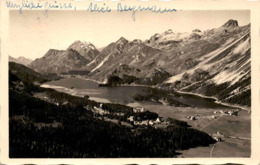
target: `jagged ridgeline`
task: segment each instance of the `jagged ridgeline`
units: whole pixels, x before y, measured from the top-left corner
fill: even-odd
[[[57,50],[51,49],[41,58],[35,60],[28,65],[32,69],[41,73],[54,73],[64,75],[80,75],[94,80],[112,85],[128,84],[133,83],[147,85],[155,85],[183,91],[202,94],[216,97],[222,101],[250,106],[251,100],[242,100],[242,98],[250,96],[251,83],[250,58],[251,51],[250,24],[245,26],[240,26],[236,20],[229,20],[221,26],[216,28],[203,31],[199,29],[195,29],[191,32],[183,33],[174,32],[170,29],[162,33],[155,34],[145,41],[137,40],[129,41],[122,37],[117,41],[110,44],[101,50],[97,50],[93,44],[79,41],[74,42],[67,50]]]

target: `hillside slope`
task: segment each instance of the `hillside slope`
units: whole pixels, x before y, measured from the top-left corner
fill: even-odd
[[[71,70],[77,70],[85,67],[89,62],[89,61],[82,56],[75,50],[71,49],[65,50],[59,50],[51,49],[41,58],[37,59],[30,64],[29,67],[34,70],[38,72],[45,73],[55,73],[60,74],[64,72],[67,72]]]
[[[231,43],[225,47],[222,47],[213,52],[201,57],[203,60],[196,66],[177,75],[170,77],[165,83],[170,85],[171,87],[182,91],[202,94],[208,96],[214,96],[225,102],[237,103],[238,104],[250,106],[251,104],[251,62],[250,56],[251,52],[250,33],[245,34],[245,35]]]
[[[48,78],[36,72],[21,64],[20,64],[13,62],[9,62],[9,78],[14,78],[16,77],[25,82],[33,83],[36,82],[40,83],[45,82],[49,79]]]

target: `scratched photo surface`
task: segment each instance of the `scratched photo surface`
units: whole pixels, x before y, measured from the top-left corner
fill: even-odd
[[[114,10],[103,12],[69,11],[56,11],[48,10],[28,11],[10,10],[9,15],[8,49],[9,59],[9,158],[142,158],[151,157],[162,158],[169,157],[173,158],[208,157],[251,157],[251,41],[250,30],[250,11],[244,10],[210,10],[202,11],[196,10],[160,12],[152,12],[147,10],[132,12]]]

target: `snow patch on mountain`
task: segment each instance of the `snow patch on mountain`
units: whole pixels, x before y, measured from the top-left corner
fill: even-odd
[[[168,35],[164,35],[166,36],[162,37],[162,40],[180,40],[184,38],[189,36],[191,34],[189,33],[185,32],[187,33],[172,33]]]
[[[165,82],[168,83],[173,83],[181,79],[184,73],[193,74],[196,69],[200,68],[204,70],[206,70],[213,66],[216,63],[209,63],[209,61],[210,61],[221,54],[222,53],[233,46],[238,43],[246,37],[246,36],[250,34],[248,33],[246,34],[240,38],[236,40],[236,41],[225,47],[222,47],[203,56],[199,59],[200,63],[194,67],[190,69],[185,71],[185,72],[179,74],[171,77]],[[248,45],[249,40],[248,39],[245,41],[241,43],[243,44],[238,44],[240,45],[235,48],[236,52],[240,52],[242,50],[247,50],[243,47],[248,47],[247,51],[250,47],[250,44]],[[222,80],[223,79],[219,80],[219,78],[216,78],[216,82],[221,82]],[[228,73],[222,72],[223,76],[228,75]]]
[[[110,54],[103,59],[99,64],[100,65],[98,65],[92,70],[90,71],[93,72],[101,67],[109,58],[112,54],[111,52]]]
[[[248,65],[250,65],[250,61],[252,61],[250,59],[246,62],[240,67],[236,70],[231,72],[225,71],[223,71],[221,72],[212,79],[216,84],[221,84],[226,82],[230,82],[230,85],[232,85],[239,81],[239,80],[250,72],[250,70],[246,72],[245,73],[242,69],[239,73],[238,70],[239,70],[245,66]]]
[[[89,63],[86,65],[89,66],[95,63],[98,56],[96,56],[95,59],[94,59]]]
[[[243,54],[250,49],[250,38],[247,38],[243,43],[239,44],[239,46],[235,48],[233,52],[236,54],[241,53],[239,54]]]
[[[132,58],[134,58],[130,64],[129,63],[130,66],[136,64],[138,61],[139,63],[139,55],[137,54],[132,56],[134,57]]]
[[[80,40],[76,41],[68,47],[70,48],[74,48],[79,46],[80,48],[89,49],[95,50],[96,49],[94,45],[92,43],[84,41],[78,41]]]
[[[176,40],[180,40],[184,38],[189,36],[191,34],[189,33],[176,33],[172,32],[170,33],[165,33],[167,34],[163,33],[166,35],[162,35],[161,34],[160,39],[159,41],[163,41]]]
[[[235,96],[244,93],[242,92],[247,92],[245,91],[251,90],[251,85],[248,85],[242,89],[239,87],[234,90],[231,92],[229,97],[225,98],[225,100],[227,100]]]

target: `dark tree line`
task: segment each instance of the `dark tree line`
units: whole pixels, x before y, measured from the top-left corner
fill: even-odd
[[[94,118],[92,112],[85,109],[82,104],[75,106],[68,105],[60,106],[55,105],[30,96],[30,95],[18,93],[14,91],[10,91],[10,118],[19,115],[24,115],[27,120],[23,123],[23,121],[11,119],[10,122],[10,157],[174,157],[176,154],[176,149],[185,149],[201,145],[205,146],[215,141],[205,133],[182,126],[176,126],[165,129],[157,129],[150,127],[134,131],[127,127],[108,122]],[[40,122],[48,123],[54,120],[63,124],[57,128],[51,127],[47,127],[39,128],[34,124]]]

